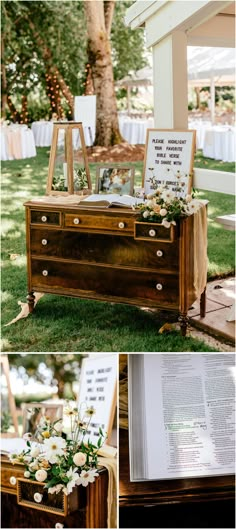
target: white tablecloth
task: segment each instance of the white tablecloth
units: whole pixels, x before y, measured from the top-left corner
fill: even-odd
[[[53,122],[49,121],[38,121],[32,123],[31,129],[33,133],[35,141],[36,146],[42,147],[47,146],[51,146],[53,129]]]
[[[119,125],[121,134],[125,140],[131,144],[145,144],[146,140],[147,128],[154,128],[154,118],[142,119],[136,119],[120,117],[119,120]]]
[[[10,160],[28,158],[36,156],[36,151],[34,137],[32,131],[25,125],[19,125],[15,125],[3,126],[0,130],[1,157],[1,160]]]
[[[53,121],[39,121],[34,123],[33,121],[31,129],[34,135],[35,141],[36,146],[42,147],[47,146],[47,147],[51,146],[52,141],[53,129]],[[95,128],[90,126],[90,131],[88,126],[83,126],[84,135],[85,139],[86,146],[90,146],[93,144],[95,137]],[[63,135],[60,136],[63,137]]]
[[[233,162],[236,160],[235,151],[235,128],[231,127],[215,127],[210,130],[206,130],[203,148],[203,155],[206,157],[211,158],[225,162]]]

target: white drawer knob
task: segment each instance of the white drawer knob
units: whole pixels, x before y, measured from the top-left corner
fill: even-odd
[[[79,218],[74,218],[73,223],[76,225],[78,225],[80,221]]]
[[[156,254],[158,257],[162,257],[163,256],[163,252],[161,250],[157,250]]]
[[[48,271],[47,270],[43,270],[42,273],[43,276],[48,276]]]
[[[41,218],[42,222],[47,222],[47,216],[43,215]]]
[[[11,485],[15,485],[17,481],[15,476],[11,476],[9,480]]]
[[[156,283],[156,289],[160,291],[160,289],[161,291],[163,287],[162,284],[158,283],[157,285]]]
[[[152,237],[154,237],[156,235],[156,231],[154,229],[150,229],[149,231],[149,235]]]
[[[43,498],[43,494],[37,493],[37,491],[34,495],[34,501],[38,503],[39,503],[41,502]]]
[[[119,222],[118,227],[121,229],[123,229],[125,226],[124,222]]]
[[[42,245],[45,245],[43,246],[47,245],[48,242],[47,239],[42,239],[41,243],[42,241]]]

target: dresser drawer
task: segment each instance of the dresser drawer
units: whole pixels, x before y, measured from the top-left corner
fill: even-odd
[[[133,234],[134,228],[134,217],[128,217],[116,215],[105,215],[101,214],[95,215],[84,214],[83,212],[77,212],[74,214],[65,214],[65,227],[76,228],[74,229],[80,230],[87,229],[99,231],[101,230],[109,232],[116,232],[120,234],[126,234],[128,233]]]
[[[7,465],[2,463],[1,468],[1,488],[5,490],[6,489],[10,492],[16,494],[17,488],[17,479],[23,477],[23,474],[25,469],[23,464],[21,468],[17,467],[16,467],[12,464]]]
[[[30,213],[31,224],[38,224],[56,226],[60,226],[61,224],[61,213],[59,212],[39,210],[31,210]]]
[[[141,240],[148,240],[171,243],[177,238],[177,226],[171,225],[170,228],[167,228],[161,224],[148,222],[147,223],[143,222],[135,222],[134,229],[134,238]]]
[[[56,257],[65,259],[69,259],[122,266],[145,268],[159,268],[177,272],[179,268],[179,246],[178,241],[174,241],[173,244],[155,242],[155,245],[147,241],[138,241],[128,236],[124,237],[117,235],[115,236],[107,234],[91,233],[35,228],[31,228],[30,240],[31,252],[34,255]]]
[[[146,272],[142,270],[85,264],[70,263],[32,258],[31,264],[32,272],[32,289],[58,293],[70,294],[93,299],[104,299],[111,300],[117,298],[125,301],[129,304],[131,298],[135,298],[137,303],[144,302],[149,299],[157,304],[161,303],[170,307],[176,307],[178,303],[179,293],[179,285],[178,274],[168,274],[151,271]]]
[[[50,494],[45,487],[45,484],[40,482],[22,478],[18,480],[17,487],[17,499],[18,505],[26,506],[34,509],[46,511],[50,513],[57,513],[58,515],[65,516],[76,510],[85,504],[85,495],[82,489],[76,486],[68,496],[61,492],[57,494]],[[35,494],[41,494],[41,501],[37,502],[35,498]]]

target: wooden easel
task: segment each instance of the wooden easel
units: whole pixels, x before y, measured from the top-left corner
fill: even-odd
[[[8,399],[10,412],[15,432],[13,433],[15,434],[7,433],[1,434],[2,437],[9,437],[14,436],[14,437],[19,435],[18,426],[17,415],[15,401],[14,397],[11,390],[10,377],[10,373],[8,357],[7,355],[1,355],[0,359],[2,371],[5,375],[7,384],[8,394]]]

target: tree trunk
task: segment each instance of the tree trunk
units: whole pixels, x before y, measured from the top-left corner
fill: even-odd
[[[36,28],[31,20],[29,20],[29,25],[33,33],[35,39],[42,52],[43,59],[47,70],[49,68],[52,73],[52,75],[56,75],[59,86],[63,94],[69,105],[72,118],[74,111],[74,98],[69,88],[66,84],[62,76],[56,67],[52,63],[52,54],[50,49],[46,45],[40,35],[36,32]]]
[[[93,0],[85,0],[84,4],[87,22],[88,42],[88,58],[91,66],[94,89],[97,101],[96,116],[96,130],[95,145],[98,145],[107,147],[122,142],[123,140],[119,130],[117,107],[114,86],[113,70],[111,56],[111,49],[109,39],[109,35],[106,30],[106,24],[107,22],[108,31],[112,23],[110,22],[112,11],[109,7],[110,2],[106,2],[106,23],[105,23],[104,2]]]
[[[15,123],[20,122],[20,115],[18,111],[16,109],[11,99],[11,96],[9,95],[7,95],[7,101],[10,112],[11,112],[12,120]]]
[[[196,108],[199,109],[200,107],[200,88],[198,87],[194,87],[194,89],[196,96]]]
[[[1,62],[2,84],[2,91],[1,108],[1,112],[2,118],[6,119],[6,115],[7,95],[7,86],[6,73],[6,69],[4,61],[4,37],[2,33],[1,42]]]

